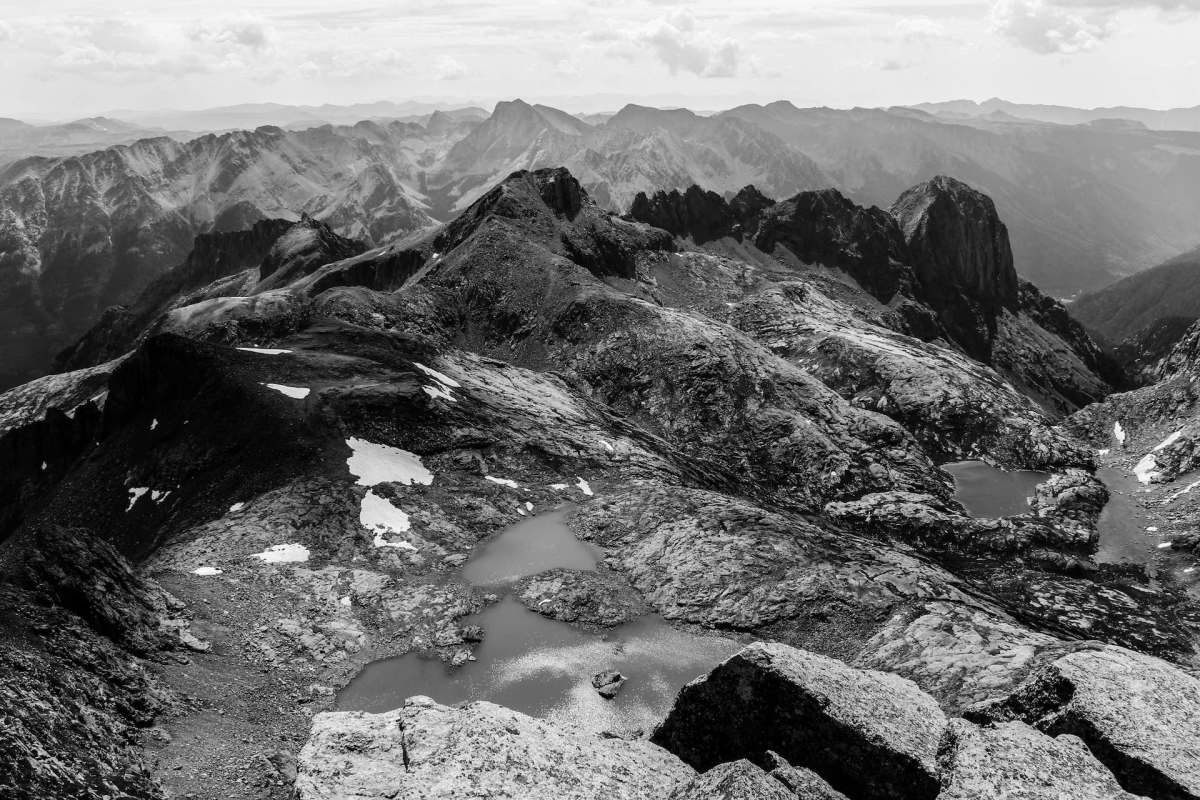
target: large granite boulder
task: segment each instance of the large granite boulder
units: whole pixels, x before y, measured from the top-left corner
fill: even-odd
[[[840,661],[779,644],[755,643],[682,689],[672,710],[650,738],[699,770],[743,758],[765,760],[770,749],[794,765],[814,770],[835,789],[857,799],[934,798],[938,791],[936,754],[947,720],[936,702],[908,680],[885,673],[853,669]]]
[[[1023,723],[1011,722],[989,727],[979,727],[963,720],[952,720],[938,757],[943,769],[941,800],[1122,800],[1133,800],[1135,796],[1121,789],[1114,776],[1100,763],[1077,737],[1069,735],[1050,737]]]
[[[605,738],[569,724],[553,725],[484,701],[457,708],[442,706],[425,697],[412,697],[401,708],[382,714],[347,712],[317,714],[310,737],[299,756],[296,789],[299,800],[411,798],[458,800],[469,797],[574,800],[639,800],[668,797],[678,784],[690,780],[696,773],[676,757],[646,741]]]
[[[1063,657],[1032,675],[1005,699],[972,709],[971,718],[990,720],[1021,720],[1050,735],[1072,734],[1083,740],[1091,751],[1116,775],[1124,789],[1160,800],[1200,799],[1200,680],[1162,660],[1112,645],[1080,650]]]

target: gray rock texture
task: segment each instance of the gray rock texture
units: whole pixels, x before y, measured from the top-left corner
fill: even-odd
[[[939,753],[943,786],[938,800],[1088,800],[1134,800],[1137,796],[1123,790],[1113,775],[1092,754],[1080,739],[1071,735],[1047,736],[1020,722],[1010,722],[988,727],[978,727],[963,720],[951,720]]]
[[[665,720],[650,738],[699,770],[741,758],[760,758],[769,749],[796,765],[812,769],[839,791],[864,800],[895,797],[934,798],[938,791],[936,755],[947,721],[938,704],[909,681],[891,674],[852,669],[843,662],[781,645],[757,643],[749,646],[683,689]]]
[[[453,709],[417,696],[395,711],[375,715],[358,712],[325,713],[315,717],[312,734],[298,758],[297,794],[300,800],[366,800],[401,797],[440,798],[562,798],[566,800],[634,800],[669,796],[677,784],[691,779],[695,772],[675,756],[645,741],[606,738],[565,725],[555,726],[484,701]]]
[[[1127,791],[1170,800],[1200,798],[1200,680],[1165,661],[1117,647],[1099,646],[1065,655],[1034,674],[1005,699],[981,707],[972,715],[984,719],[1019,719],[1051,735],[1069,734],[1077,737],[1114,773]]]

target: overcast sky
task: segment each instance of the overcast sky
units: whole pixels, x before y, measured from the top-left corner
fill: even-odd
[[[706,109],[784,98],[801,105],[887,105],[956,98],[1013,100],[1089,106],[1124,104],[1159,107],[1200,105],[1200,0],[695,0],[691,3],[648,0],[469,2],[465,0],[102,0],[0,0],[0,116],[81,116],[114,109],[195,108],[258,101],[315,104],[434,98],[480,102],[514,97],[555,102],[572,110],[604,110],[631,100]]]

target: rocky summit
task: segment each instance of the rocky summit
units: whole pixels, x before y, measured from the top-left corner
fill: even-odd
[[[1123,376],[1063,305],[1017,276],[1006,226],[990,198],[964,182],[940,176],[903,191],[889,209],[862,206],[836,190],[802,191],[774,201],[757,189],[650,187],[623,216],[599,203],[570,170],[517,170],[485,187],[443,224],[413,232],[406,217],[367,238],[313,215],[253,218],[196,236],[188,253],[61,353],[57,371],[0,395],[0,796],[8,798],[668,798],[672,799],[1200,798],[1200,738],[1194,470],[1200,465],[1196,326],[1177,342],[1150,385],[1121,394]],[[455,145],[450,157],[477,171],[515,156],[530,129],[554,128],[545,147],[564,147],[593,128],[545,108],[513,103],[473,129],[496,150]],[[654,114],[634,108],[619,123],[634,134]],[[697,132],[714,123],[677,113],[670,123]]]

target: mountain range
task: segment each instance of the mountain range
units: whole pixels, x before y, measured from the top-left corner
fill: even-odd
[[[14,721],[0,737],[0,793],[14,796],[336,798],[504,796],[695,800],[808,797],[861,800],[1002,797],[1171,800],[1200,796],[1195,577],[1197,502],[1185,475],[1200,463],[1197,330],[1172,350],[1170,376],[1133,394],[1112,394],[1102,353],[1060,303],[1017,276],[1007,223],[991,197],[942,174],[899,190],[884,211],[824,187],[784,195],[665,186],[634,195],[628,216],[597,203],[577,175],[557,167],[512,172],[430,230],[352,240],[322,218],[269,219],[201,234],[190,253],[67,351],[65,369],[0,394],[0,635],[0,717]],[[970,512],[945,465],[970,459],[1000,475],[1038,471],[1018,510],[999,517]],[[641,730],[618,715],[649,683],[652,663],[688,657],[700,642],[721,644],[678,680]],[[516,709],[523,696],[425,697],[428,676],[501,676],[520,671],[541,705]],[[532,522],[539,558],[501,581],[471,581],[466,570]],[[1110,495],[1132,520],[1118,535],[1140,548],[1134,562],[1103,563]],[[381,714],[354,705],[356,681],[407,664],[415,671],[386,687]],[[568,565],[543,537],[551,517],[588,559]],[[577,645],[519,644],[542,625]],[[475,165],[509,160],[520,136],[479,155]],[[637,648],[619,644],[631,625],[659,631]],[[571,121],[534,108],[562,137],[579,135]],[[628,677],[590,659],[632,658]],[[277,129],[254,132],[268,143],[303,141]]]
[[[777,201],[800,191],[834,187],[855,203],[887,207],[904,189],[938,174],[952,175],[988,193],[1009,226],[1017,272],[1057,297],[1096,287],[1196,246],[1195,218],[1200,211],[1200,134],[1098,126],[956,124],[913,109],[869,110],[799,109],[786,102],[740,107],[710,115],[634,106],[588,121],[559,110],[517,101],[499,103],[491,114],[433,112],[419,122],[380,121],[292,130],[275,127],[200,136],[183,142],[160,136],[81,155],[22,158],[0,169],[0,277],[6,284],[4,323],[0,323],[1,386],[45,372],[55,352],[88,328],[110,305],[130,302],[154,277],[184,260],[197,234],[240,228],[264,218],[296,219],[303,213],[328,221],[339,234],[382,245],[450,219],[514,170],[562,165],[570,169],[602,207],[626,212],[638,193],[697,185],[731,196],[748,184]],[[246,114],[283,114],[277,107],[253,107]],[[416,110],[387,107],[345,113]]]
[[[1109,124],[1131,123],[1151,129],[1170,131],[1200,131],[1200,107],[1165,109],[1153,109],[1125,106],[1102,107],[1086,109],[1055,105],[1014,103],[996,97],[982,102],[963,100],[916,104],[911,107],[948,119],[967,119],[1018,120],[1044,122],[1062,125]]]

